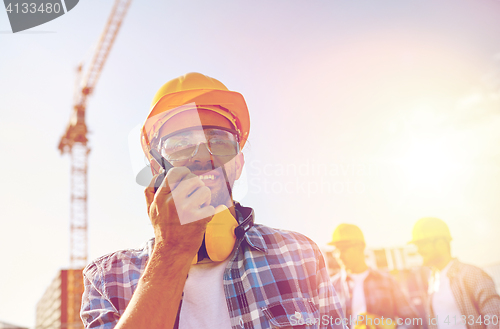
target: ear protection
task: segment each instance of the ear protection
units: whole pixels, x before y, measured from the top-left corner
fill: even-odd
[[[231,253],[234,247],[236,240],[235,230],[239,225],[238,223],[229,210],[225,205],[220,205],[215,208],[216,213],[208,224],[205,233],[205,246],[210,259],[215,262],[220,262],[226,259]],[[198,259],[198,254],[196,254],[193,260],[192,264],[196,263]]]

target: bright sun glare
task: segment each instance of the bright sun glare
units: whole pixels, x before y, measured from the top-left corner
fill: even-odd
[[[458,171],[458,165],[450,151],[452,147],[447,147],[445,141],[428,139],[414,141],[409,147],[403,159],[401,164],[408,179],[409,185],[413,188],[426,188],[438,190],[442,190],[447,183],[454,178]]]
[[[445,129],[442,124],[443,118],[436,115],[434,111],[424,110],[421,108],[415,114],[412,119],[412,125],[414,129],[409,129],[410,139],[400,161],[401,168],[411,189],[417,190],[442,192],[452,182],[458,178],[461,168],[460,151],[457,147],[457,142],[454,138],[456,131],[455,129]]]

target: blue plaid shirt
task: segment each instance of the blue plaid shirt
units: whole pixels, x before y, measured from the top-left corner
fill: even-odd
[[[273,229],[262,225],[254,225],[236,244],[236,248],[230,259],[223,275],[224,290],[232,328],[268,328],[311,325],[307,328],[329,328],[344,329],[341,305],[329,278],[322,255],[315,243],[299,233]],[[94,328],[107,329],[114,328],[129,303],[154,247],[154,239],[150,239],[143,248],[118,251],[99,258],[84,268],[84,284],[85,288],[82,300],[81,317],[86,328]],[[253,209],[237,206],[240,222],[249,216],[253,216]]]

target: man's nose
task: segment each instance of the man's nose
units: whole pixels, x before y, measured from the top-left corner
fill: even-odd
[[[192,159],[193,162],[201,163],[203,165],[207,163],[212,161],[210,152],[209,152],[208,148],[207,143],[201,142],[198,145],[196,152],[193,156]]]

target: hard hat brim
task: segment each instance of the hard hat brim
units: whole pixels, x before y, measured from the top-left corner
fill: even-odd
[[[412,239],[412,240],[407,242],[407,244],[416,244],[427,241],[431,241],[439,239],[444,239],[448,241],[446,242],[451,242],[452,240],[452,238],[447,236],[436,236],[432,237],[433,236],[425,238],[419,239]]]
[[[341,245],[365,245],[366,247],[366,244],[364,240],[341,240],[337,241],[332,241],[327,244],[328,245],[336,246]]]
[[[210,106],[218,106],[222,108],[221,111],[217,110],[218,113],[223,115],[233,123],[239,134],[241,150],[245,144],[249,134],[250,124],[250,120],[247,106],[243,97],[240,93],[231,91],[214,89],[192,89],[168,94],[160,98],[152,107],[144,125],[142,131],[141,145],[145,154],[149,157],[150,142],[154,136],[169,117],[179,112],[197,107]],[[164,112],[166,117],[160,126],[157,123],[157,118]],[[180,130],[185,127],[179,127]]]

